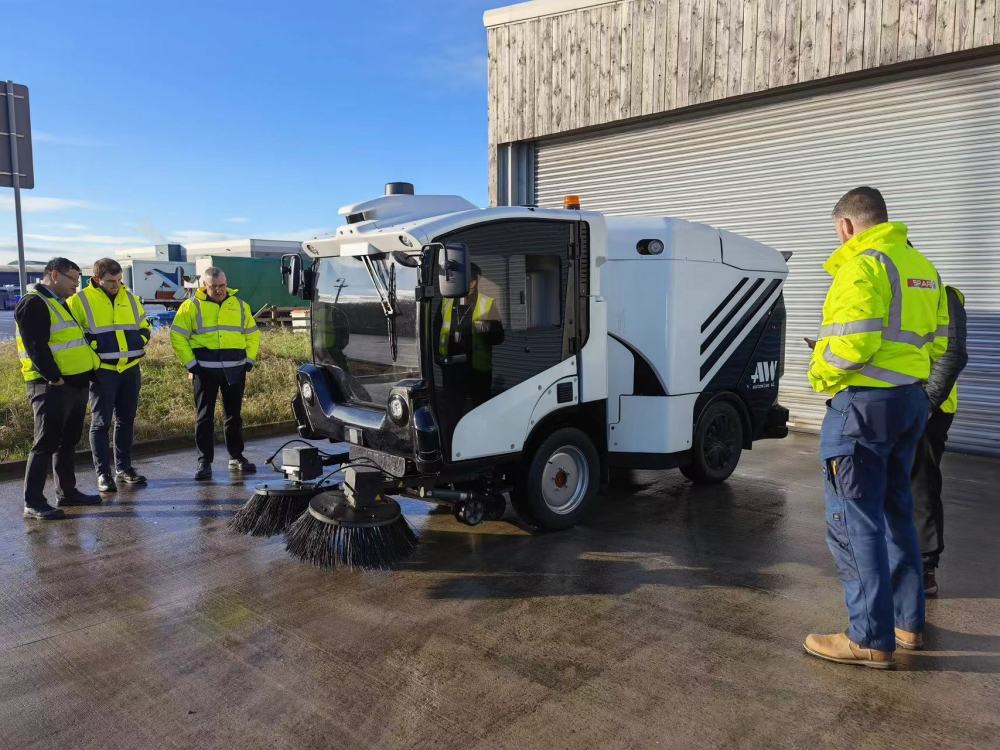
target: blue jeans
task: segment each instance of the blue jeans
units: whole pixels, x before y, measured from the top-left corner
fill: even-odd
[[[864,647],[887,651],[895,650],[894,626],[913,633],[923,631],[925,616],[921,558],[913,514],[910,473],[915,451],[928,418],[929,402],[921,384],[892,388],[850,387],[830,399],[820,436],[820,457],[824,475],[827,539],[843,585],[850,623],[848,633],[851,640]]]
[[[90,431],[90,441],[96,474],[112,474],[112,461],[110,431],[114,424],[114,469],[120,472],[132,467],[131,459],[134,436],[134,422],[138,404],[141,381],[140,367],[136,365],[121,373],[104,369],[97,370],[90,386],[90,396],[92,415]]]

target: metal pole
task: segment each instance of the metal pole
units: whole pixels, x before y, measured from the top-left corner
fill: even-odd
[[[9,138],[11,154],[12,176],[14,195],[17,238],[20,292],[22,296],[27,293],[27,280],[24,249],[20,194],[20,181],[18,157],[17,128],[16,124],[13,82],[9,80],[6,83],[6,93],[9,124]]]

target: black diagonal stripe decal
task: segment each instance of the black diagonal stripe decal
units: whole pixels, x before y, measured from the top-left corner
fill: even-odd
[[[745,284],[749,281],[749,277],[743,277],[719,305],[715,309],[701,325],[700,333],[704,333],[712,322],[722,311]]]
[[[738,302],[723,319],[707,338],[701,343],[700,352],[703,355],[713,342],[726,327],[736,314],[742,311],[747,302],[764,282],[764,278],[758,278],[743,295]]]
[[[747,312],[740,320],[701,366],[700,375],[702,380],[738,336],[746,334],[749,322],[766,302],[770,299],[773,293],[781,284],[781,279],[773,279]]]

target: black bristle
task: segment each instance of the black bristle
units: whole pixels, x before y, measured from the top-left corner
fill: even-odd
[[[310,495],[285,495],[256,492],[236,513],[228,523],[229,528],[237,533],[250,535],[256,537],[267,537],[282,533],[308,506]]]
[[[348,526],[320,521],[306,510],[286,531],[286,550],[303,561],[327,569],[343,568],[368,570],[390,570],[417,547],[417,537],[403,516],[390,523],[378,526]]]

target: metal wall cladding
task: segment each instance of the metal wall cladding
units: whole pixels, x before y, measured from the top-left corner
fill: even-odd
[[[892,219],[909,224],[911,241],[936,264],[945,282],[964,290],[968,304],[970,362],[959,383],[960,410],[951,432],[951,449],[1000,456],[1000,96],[1000,56],[988,60],[930,69],[706,110],[697,114],[538,142],[534,192],[539,206],[560,207],[564,194],[580,194],[584,208],[612,213],[668,215],[713,224],[793,253],[785,293],[788,315],[785,370],[780,397],[797,426],[817,429],[824,414],[824,397],[812,392],[806,379],[809,354],[802,337],[816,335],[830,279],[820,266],[838,244],[829,214],[841,194],[858,185],[876,185],[885,195]]]

